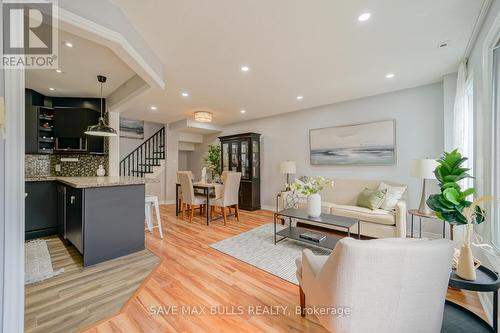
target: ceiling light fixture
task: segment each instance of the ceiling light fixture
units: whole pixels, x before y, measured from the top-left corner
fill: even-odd
[[[395,77],[395,74],[393,73],[390,73],[386,74],[385,78],[387,79],[391,79]]]
[[[298,100],[302,100],[303,98],[304,97],[300,95],[295,98]]]
[[[55,72],[60,73],[62,73],[62,70],[60,69],[55,69]]]
[[[188,97],[189,95],[189,93],[187,92],[183,92],[180,94],[184,97]]]
[[[240,110],[241,115],[242,114],[245,114],[246,112],[246,110]]]
[[[207,111],[197,111],[194,113],[194,117],[196,121],[201,122],[211,122],[212,120],[212,113]]]
[[[358,21],[363,22],[364,22],[370,19],[371,17],[371,13],[367,12],[366,13],[362,13],[358,18]]]
[[[250,70],[251,69],[247,66],[245,65],[241,67],[241,71],[246,72]]]
[[[154,111],[158,110],[158,107],[154,105],[150,106],[150,108],[153,112]]]
[[[65,46],[71,48],[73,47],[73,44],[70,42],[65,42]]]
[[[102,92],[103,90],[103,85],[106,81],[107,77],[98,74],[97,78],[100,83],[100,116],[98,120],[98,124],[86,127],[88,129],[84,132],[86,135],[97,136],[108,137],[112,137],[117,136],[116,130],[111,127],[107,125],[104,119],[103,102]]]
[[[50,92],[51,91],[55,91],[56,89],[52,87],[49,87]]]

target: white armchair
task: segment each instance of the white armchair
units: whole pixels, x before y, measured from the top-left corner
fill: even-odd
[[[318,315],[319,322],[332,332],[352,333],[357,332],[411,333],[430,332],[440,332],[446,294],[452,259],[453,247],[451,241],[442,239],[438,240],[391,238],[361,241],[350,238],[344,238],[338,242],[331,256],[317,256],[307,249],[303,251],[303,256],[296,259],[298,280],[300,285],[300,300],[303,317],[310,309],[332,309],[342,307],[345,314],[349,310],[349,315],[340,316],[330,314]],[[306,302],[310,307],[306,308]]]

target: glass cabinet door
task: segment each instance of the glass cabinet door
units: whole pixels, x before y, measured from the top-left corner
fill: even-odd
[[[241,174],[242,179],[250,179],[249,171],[249,141],[241,141],[240,151],[241,161]]]
[[[231,145],[231,157],[230,170],[236,172],[238,171],[239,163],[238,146],[238,142],[232,142]]]
[[[253,179],[257,179],[260,177],[259,172],[260,168],[259,163],[259,142],[256,140],[252,140],[252,171]]]
[[[229,171],[229,166],[230,162],[229,155],[229,145],[228,143],[224,143],[222,146],[222,170],[225,171]]]

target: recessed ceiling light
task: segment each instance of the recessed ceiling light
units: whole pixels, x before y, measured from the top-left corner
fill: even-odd
[[[65,42],[65,46],[71,48],[73,47],[73,44],[70,42]]]
[[[241,67],[241,71],[246,72],[250,70],[251,69],[247,66],[245,65]]]
[[[370,19],[371,15],[371,13],[367,12],[366,13],[362,13],[358,18],[358,21],[363,22],[364,22]]]
[[[300,95],[296,97],[298,101],[299,100],[302,100],[303,98],[304,97]]]
[[[55,91],[56,89],[52,87],[49,87],[50,92],[51,91]]]
[[[158,110],[158,107],[154,105],[150,106],[150,108],[153,112],[154,111]]]
[[[385,78],[387,79],[391,79],[395,77],[395,74],[393,73],[390,73],[386,74]]]
[[[245,114],[246,112],[246,110],[240,110],[241,115],[242,114]]]
[[[62,73],[62,70],[60,69],[55,69],[55,72],[60,73]]]
[[[189,95],[189,93],[187,92],[183,92],[180,94],[184,97],[188,97]]]

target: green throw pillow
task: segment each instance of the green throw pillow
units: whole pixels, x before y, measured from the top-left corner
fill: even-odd
[[[357,201],[357,206],[368,208],[374,210],[380,208],[385,198],[387,191],[386,189],[382,190],[372,190],[365,188],[359,195]]]

